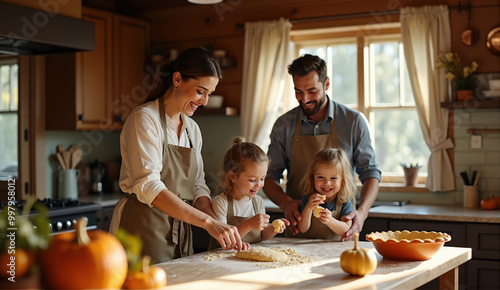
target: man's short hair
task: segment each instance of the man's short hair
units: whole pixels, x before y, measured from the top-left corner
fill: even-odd
[[[324,84],[327,77],[327,73],[326,64],[324,60],[317,56],[308,54],[305,54],[298,58],[293,61],[288,67],[288,72],[292,77],[296,75],[302,77],[307,75],[313,71],[317,71],[319,78],[320,82]]]

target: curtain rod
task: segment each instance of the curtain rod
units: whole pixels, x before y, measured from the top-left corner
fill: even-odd
[[[340,19],[352,18],[367,17],[367,16],[384,15],[399,14],[401,10],[390,10],[378,11],[366,12],[347,14],[326,16],[314,17],[303,18],[293,19],[290,20],[291,23],[299,23],[315,21],[335,20]],[[448,6],[449,9],[454,10],[458,10],[458,12],[464,11],[472,8],[483,7],[487,7],[500,6],[498,5],[493,5],[473,6],[469,4],[462,4],[460,1],[459,4],[455,6]],[[235,23],[235,29],[240,30],[244,28],[244,23]]]

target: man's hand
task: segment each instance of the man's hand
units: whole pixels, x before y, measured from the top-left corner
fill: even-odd
[[[300,221],[302,218],[301,213],[300,215],[299,209],[301,201],[299,200],[292,200],[287,203],[286,203],[284,207],[285,217],[290,223],[289,228],[293,235],[299,234],[299,230],[297,226],[297,221]]]
[[[348,231],[344,234],[341,240],[342,241],[346,241],[353,238],[354,234],[357,233],[361,232],[364,222],[367,216],[367,212],[363,210],[359,209],[357,210],[352,212],[345,216],[344,217],[345,220],[352,220],[352,224]]]

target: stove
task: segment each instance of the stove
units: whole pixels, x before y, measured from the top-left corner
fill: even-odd
[[[47,214],[49,220],[53,235],[68,232],[74,231],[73,226],[78,218],[85,217],[88,221],[87,230],[96,229],[97,227],[97,212],[103,208],[100,204],[89,202],[81,202],[77,200],[63,199],[55,199],[45,198],[43,199],[37,199],[36,203],[43,205],[48,209]],[[14,202],[14,206],[21,215],[26,202],[25,200],[24,200]],[[37,211],[32,209],[29,214],[29,217],[33,217],[39,213]],[[0,205],[0,210],[7,206],[7,202],[2,202]]]

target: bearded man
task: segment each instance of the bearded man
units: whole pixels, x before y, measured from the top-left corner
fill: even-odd
[[[348,240],[361,231],[369,210],[376,198],[381,178],[381,173],[377,165],[366,118],[363,114],[331,100],[326,94],[330,84],[327,74],[325,61],[317,56],[306,54],[296,59],[288,67],[288,73],[292,76],[296,98],[300,105],[278,118],[274,125],[270,136],[271,140],[268,151],[268,155],[271,161],[263,189],[268,198],[280,207],[284,212],[285,218],[291,223],[285,234],[290,237],[298,234],[297,221],[302,218],[299,209],[302,196],[298,186],[302,178],[306,173],[316,153],[321,150],[330,147],[343,149],[346,153],[354,170],[357,174],[362,184],[358,208],[343,218],[354,221],[351,227],[342,238],[342,241]],[[279,183],[283,180],[285,169],[287,173],[286,192],[282,188]]]

